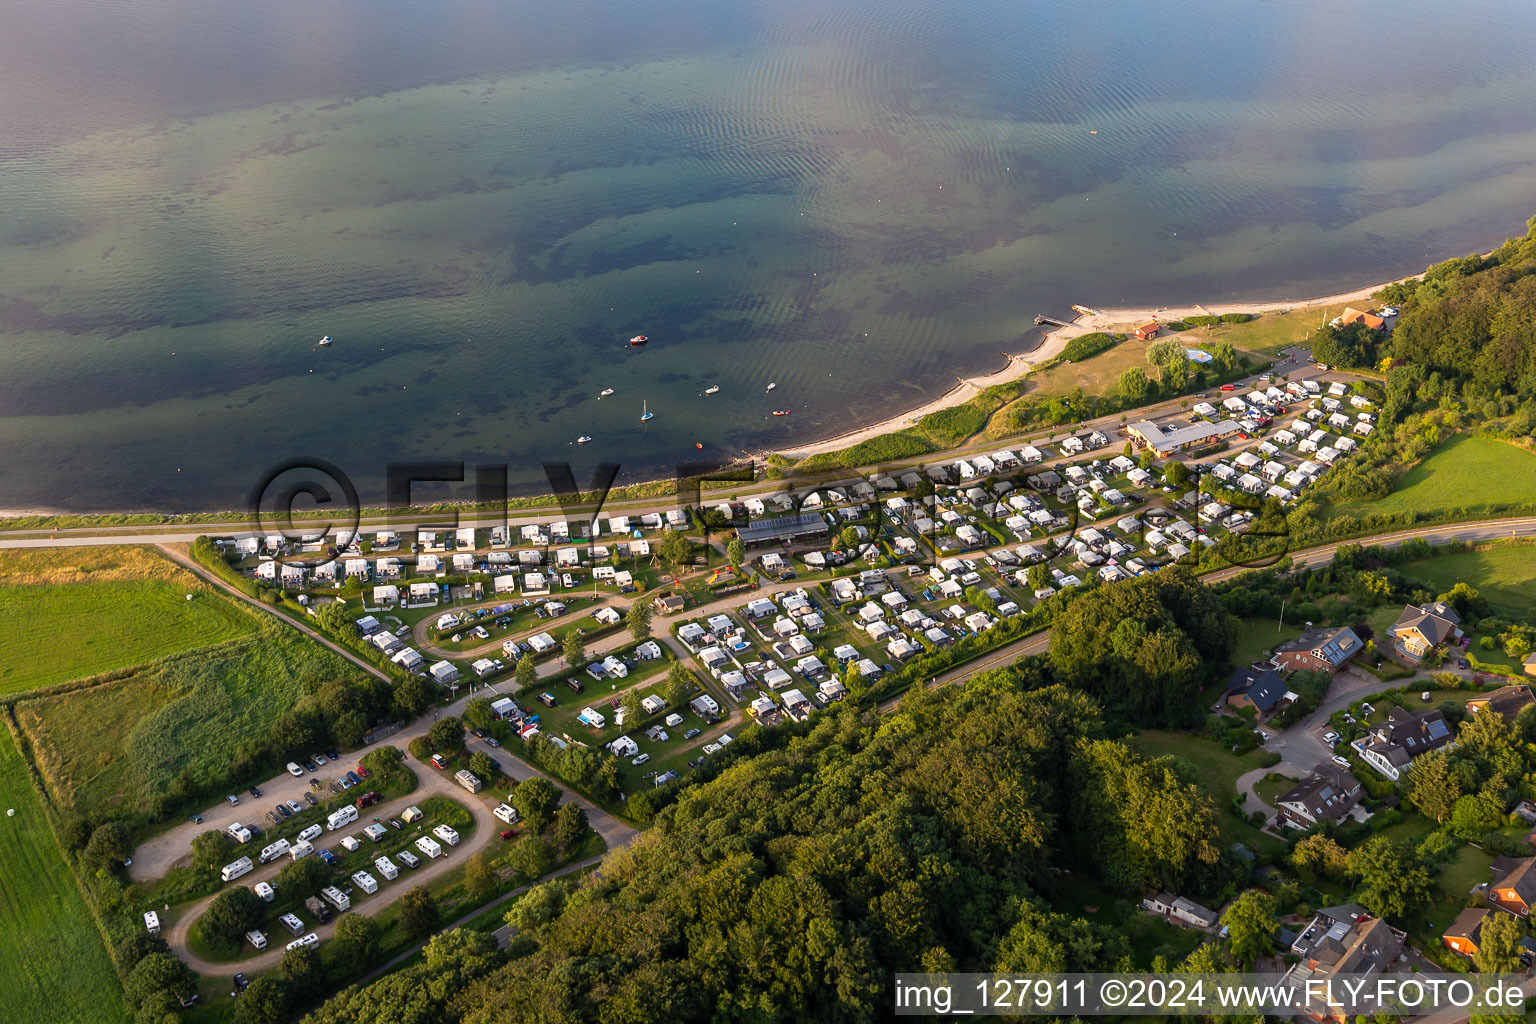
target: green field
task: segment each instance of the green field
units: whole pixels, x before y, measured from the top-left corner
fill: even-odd
[[[257,739],[308,690],[326,679],[357,674],[357,669],[336,655],[278,622],[258,620],[257,635],[214,650],[180,654],[125,678],[84,690],[25,701],[16,707],[17,718],[33,741],[35,759],[57,800],[87,814],[100,812],[142,820],[149,813],[151,798],[163,792],[181,773],[192,787],[222,782],[234,753],[246,739]]]
[[[1494,606],[1500,606],[1525,618],[1536,613],[1536,547],[1506,544],[1477,550],[1405,563],[1399,567],[1405,577],[1423,581],[1438,592],[1444,592],[1458,582],[1467,582]],[[1480,656],[1489,653],[1478,650]]]
[[[89,1024],[127,1021],[119,982],[98,931],[59,850],[25,766],[8,730],[0,728],[0,805],[16,813],[0,817],[0,858],[4,881],[0,889],[0,1020]]]
[[[1245,668],[1254,661],[1266,657],[1276,645],[1299,636],[1302,631],[1300,624],[1279,624],[1276,619],[1263,617],[1241,619],[1242,625],[1236,646],[1231,656],[1232,664]]]
[[[43,552],[17,551],[0,556],[0,694],[20,692],[141,664],[177,653],[226,641],[255,632],[252,616],[210,589],[194,575],[147,550],[136,548],[73,548]]]
[[[1447,442],[1407,473],[1392,493],[1382,499],[1339,506],[1338,511],[1359,514],[1427,513],[1462,510],[1472,513],[1536,501],[1536,454],[1498,440],[1459,435]]]
[[[1225,323],[1210,327],[1198,327],[1174,335],[1191,348],[1198,348],[1212,340],[1226,340],[1236,349],[1277,356],[1283,349],[1298,345],[1307,346],[1313,332],[1330,319],[1340,314],[1345,307],[1341,305],[1265,313],[1246,323],[1238,324]],[[1368,304],[1356,304],[1358,308],[1370,308]]]

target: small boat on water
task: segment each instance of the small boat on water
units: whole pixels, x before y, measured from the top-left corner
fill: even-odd
[[[705,395],[712,395],[717,393],[721,390],[717,384],[708,388],[704,392]]]
[[[786,409],[782,410],[776,410],[772,412],[772,415],[776,417],[786,416],[790,415],[792,410]]]
[[[777,386],[776,382],[772,382],[766,387],[765,393],[773,391]]]
[[[637,347],[645,345],[648,341],[648,336],[642,335],[637,335],[629,338],[629,345]]]
[[[575,444],[584,444],[590,442],[593,437],[584,435],[577,438]]]
[[[600,393],[600,397],[606,397],[611,395],[615,393],[613,388],[604,388]]]
[[[642,422],[646,422],[653,418],[654,414],[649,413],[647,404],[645,400],[643,400],[643,411],[641,419]]]
[[[321,338],[317,344],[321,347],[326,347],[332,344],[331,336],[327,335]]]

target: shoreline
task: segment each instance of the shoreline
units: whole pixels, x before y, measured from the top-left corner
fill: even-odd
[[[1363,300],[1390,284],[1421,277],[1422,273],[1332,295],[1290,300],[1251,301],[1152,307],[1071,307],[1078,313],[1069,324],[1041,332],[1038,344],[1023,353],[1003,353],[1007,362],[999,371],[960,379],[946,393],[906,412],[797,446],[758,450],[761,455],[777,455],[796,460],[820,453],[837,451],[886,434],[904,430],[926,415],[962,404],[989,387],[1018,380],[1038,364],[1058,356],[1069,340],[1078,336],[1155,317],[1165,321],[1191,315],[1282,312]],[[172,526],[176,520],[236,513],[234,509],[166,513],[149,510],[73,511],[53,509],[0,509],[0,519],[32,517],[162,516]],[[625,487],[643,487],[660,481],[637,481]],[[732,460],[733,466],[755,456],[745,454]]]
[[[1039,345],[1023,354],[1007,354],[1008,365],[994,373],[962,379],[946,393],[916,408],[866,426],[855,428],[801,445],[776,449],[772,452],[793,460],[835,451],[908,428],[927,415],[962,404],[989,387],[1018,380],[1039,363],[1056,357],[1071,338],[1156,317],[1164,322],[1192,315],[1220,315],[1228,313],[1276,313],[1364,300],[1388,285],[1422,276],[1417,274],[1350,291],[1302,299],[1214,303],[1209,305],[1196,303],[1181,306],[1092,308],[1074,305],[1077,315],[1069,325],[1042,332]]]

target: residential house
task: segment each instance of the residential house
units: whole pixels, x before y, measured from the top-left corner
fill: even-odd
[[[1219,914],[1184,897],[1162,892],[1142,899],[1141,906],[1155,913],[1161,914],[1181,923],[1198,928],[1213,929],[1219,921]]]
[[[1529,687],[1521,684],[1517,684],[1504,687],[1473,698],[1467,701],[1468,712],[1475,713],[1490,709],[1513,721],[1524,707],[1536,702]]]
[[[1279,821],[1293,828],[1307,829],[1324,822],[1338,823],[1360,802],[1364,789],[1349,770],[1336,766],[1330,765],[1320,769],[1314,778],[1301,782],[1278,799]]]
[[[1488,902],[1494,906],[1521,917],[1529,916],[1532,906],[1536,904],[1536,857],[1514,859],[1501,857],[1495,859],[1491,868],[1494,879],[1487,891]]]
[[[1229,679],[1226,698],[1228,705],[1235,708],[1252,707],[1262,716],[1272,710],[1288,694],[1284,679],[1273,669],[1258,669],[1246,668],[1235,671]]]
[[[1434,602],[1419,606],[1407,605],[1389,632],[1396,638],[1395,651],[1408,660],[1416,663],[1432,650],[1461,635],[1459,615],[1445,602]]]
[[[1275,648],[1270,662],[1283,671],[1305,670],[1335,672],[1340,670],[1363,649],[1363,644],[1351,628],[1347,627],[1309,629],[1294,639],[1282,643]]]
[[[1374,728],[1367,736],[1353,741],[1352,746],[1371,767],[1387,778],[1397,781],[1407,770],[1414,758],[1452,742],[1453,734],[1442,713],[1437,710],[1415,712],[1396,706],[1384,722]]]
[[[1346,1023],[1350,1018],[1346,1007],[1324,1002],[1325,983],[1334,976],[1385,973],[1402,952],[1406,941],[1406,933],[1392,927],[1382,919],[1363,915],[1350,922],[1326,921],[1327,927],[1320,927],[1321,912],[1302,937],[1309,941],[1301,959],[1285,974],[1284,983],[1309,996],[1300,1013],[1311,1020]]]
[[[1442,946],[1468,958],[1475,956],[1479,949],[1481,928],[1491,913],[1488,908],[1468,908],[1463,910],[1442,935]]]

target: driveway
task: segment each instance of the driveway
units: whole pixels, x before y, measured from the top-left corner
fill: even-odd
[[[1299,781],[1309,778],[1311,771],[1283,761],[1275,765],[1265,768],[1257,768],[1242,775],[1236,781],[1236,790],[1244,796],[1243,809],[1247,813],[1255,809],[1263,810],[1267,819],[1273,819],[1278,813],[1278,809],[1261,800],[1255,790],[1256,785],[1272,772]]]

